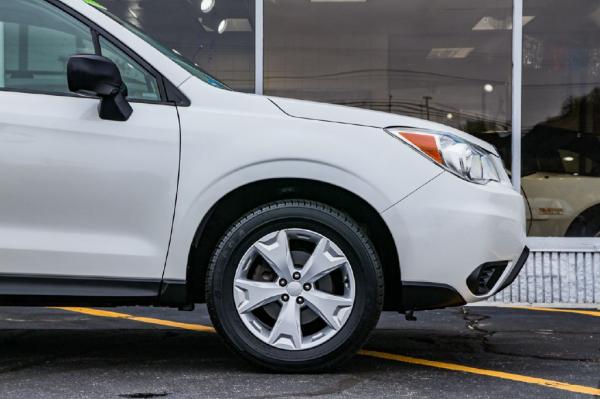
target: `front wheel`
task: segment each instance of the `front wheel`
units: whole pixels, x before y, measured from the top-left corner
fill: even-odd
[[[211,260],[208,271],[206,296],[212,321],[229,346],[242,356],[261,366],[280,371],[309,371],[333,367],[351,356],[361,347],[378,320],[383,300],[383,272],[371,243],[356,223],[346,215],[328,206],[310,201],[290,200],[272,203],[254,210],[235,223],[221,240]]]

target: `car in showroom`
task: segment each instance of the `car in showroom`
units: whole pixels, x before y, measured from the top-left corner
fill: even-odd
[[[401,312],[457,306],[488,298],[511,284],[526,260],[524,199],[512,186],[494,146],[448,126],[409,117],[232,91],[190,62],[89,0],[13,0],[0,2],[0,304],[38,306],[104,306],[137,305],[177,307],[184,310],[206,301],[214,325],[230,348],[252,362],[274,370],[300,371],[330,368],[351,357],[366,340],[383,309]]]
[[[589,115],[586,108],[597,108],[600,104],[600,90],[595,89],[586,96],[570,99],[565,106],[562,114],[535,126],[523,136],[523,152],[525,161],[523,165],[522,180],[523,192],[527,201],[528,231],[531,236],[600,237],[600,142],[594,132],[597,131],[598,121],[580,117],[576,114]]]
[[[524,196],[527,216],[527,235],[542,237],[600,237],[600,141],[594,132],[598,130],[598,121],[579,115],[592,115],[594,110],[600,106],[600,89],[593,89],[589,94],[568,99],[559,114],[524,131],[522,141],[522,192]],[[503,130],[492,130],[480,135],[496,145],[504,159],[510,159],[510,132]]]

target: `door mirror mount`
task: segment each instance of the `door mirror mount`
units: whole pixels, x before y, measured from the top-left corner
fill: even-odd
[[[100,97],[99,115],[101,119],[119,121],[127,121],[132,114],[133,110],[127,99],[127,87],[123,81],[119,70],[116,64],[108,58],[102,56],[89,54],[72,55],[69,59],[67,67],[68,85],[70,91],[83,94],[92,94]]]

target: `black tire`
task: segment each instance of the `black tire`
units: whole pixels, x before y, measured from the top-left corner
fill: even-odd
[[[245,215],[231,227],[220,241],[212,257],[207,271],[206,288],[207,304],[211,319],[216,329],[231,349],[249,361],[264,368],[281,372],[310,372],[334,368],[350,358],[361,348],[379,319],[383,303],[384,285],[382,268],[371,243],[359,226],[349,216],[326,205],[312,201],[298,200],[285,200],[271,203],[258,208]],[[248,248],[264,235],[286,228],[306,228],[326,236],[342,250],[351,264],[356,286],[355,300],[351,313],[343,327],[329,340],[318,346],[308,349],[291,351],[272,346],[255,337],[245,326],[234,305],[233,282],[238,263]]]
[[[568,237],[596,237],[600,236],[600,205],[596,205],[586,210],[576,217],[569,227],[565,235]]]

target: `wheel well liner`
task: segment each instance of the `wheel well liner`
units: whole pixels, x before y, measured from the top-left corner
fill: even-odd
[[[270,179],[247,184],[229,193],[219,200],[204,217],[197,230],[189,253],[187,270],[188,302],[205,303],[204,290],[206,269],[214,248],[226,231],[235,221],[254,208],[269,202],[285,199],[305,199],[324,203],[348,214],[363,228],[373,243],[384,270],[385,287],[384,310],[402,310],[400,266],[396,247],[391,233],[379,213],[367,202],[355,194],[338,186],[313,180],[301,179]]]

